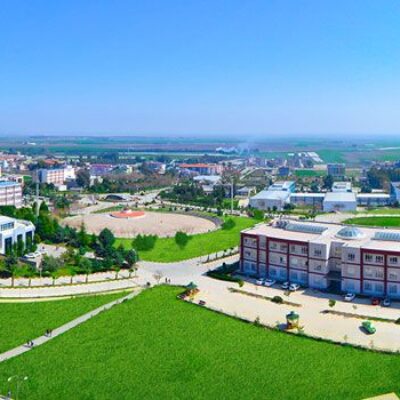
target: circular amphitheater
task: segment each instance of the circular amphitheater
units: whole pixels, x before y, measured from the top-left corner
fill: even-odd
[[[64,218],[62,224],[79,229],[83,223],[88,233],[98,234],[105,228],[110,229],[116,237],[127,238],[131,238],[141,234],[152,234],[161,237],[165,237],[174,236],[176,232],[181,231],[190,234],[204,233],[218,229],[217,224],[210,219],[204,217],[184,214],[163,212],[156,212],[137,210],[124,210],[109,213],[93,214],[87,214]]]

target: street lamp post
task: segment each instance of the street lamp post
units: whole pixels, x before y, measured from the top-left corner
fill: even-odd
[[[22,384],[23,383],[28,380],[28,376],[20,376],[16,375],[8,378],[8,391],[7,395],[8,399],[11,399],[12,392],[11,389],[11,385],[12,381],[16,381],[15,400],[18,400],[20,388]]]

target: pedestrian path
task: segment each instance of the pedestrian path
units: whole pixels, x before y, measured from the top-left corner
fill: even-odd
[[[68,331],[96,316],[104,311],[108,310],[117,305],[138,295],[142,290],[142,288],[136,288],[134,291],[123,297],[101,306],[69,322],[57,328],[52,331],[50,336],[43,335],[32,340],[34,344],[33,346],[29,346],[26,344],[17,347],[0,354],[0,363],[9,359],[13,358],[31,350],[31,349],[43,344]]]

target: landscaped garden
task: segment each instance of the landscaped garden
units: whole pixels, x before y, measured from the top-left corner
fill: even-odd
[[[360,217],[356,217],[345,220],[344,223],[349,224],[361,225],[368,226],[391,227],[400,227],[400,215],[398,216],[382,216]]]
[[[21,303],[0,303],[0,353],[25,343],[30,340],[43,334],[48,329],[53,329],[102,305],[121,297],[127,293],[112,293],[114,294],[97,295],[77,297],[70,299]]]
[[[229,220],[234,221],[226,229],[222,228],[212,232],[194,235],[190,235],[187,243],[183,246],[178,243],[175,237],[165,238],[157,238],[154,242],[153,247],[146,249],[137,248],[140,258],[144,260],[162,262],[174,262],[201,256],[233,248],[239,245],[240,236],[240,232],[244,229],[248,228],[260,221],[253,218],[241,217],[233,217],[225,217],[225,221]],[[127,249],[131,249],[134,244],[132,240],[119,238],[115,241],[117,246],[121,244]]]
[[[12,375],[29,376],[20,389],[20,399],[53,399],[199,399],[221,398],[230,399],[339,399],[360,399],[389,392],[400,392],[400,356],[376,353],[317,341],[266,329],[221,315],[200,307],[177,300],[176,296],[183,289],[170,287],[159,287],[144,292],[139,296],[104,313],[26,354],[0,364],[0,387],[3,394],[7,389],[7,378]]]

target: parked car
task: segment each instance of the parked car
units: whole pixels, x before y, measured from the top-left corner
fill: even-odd
[[[344,301],[348,302],[352,302],[355,298],[357,296],[353,293],[347,293],[344,297]]]
[[[382,303],[382,305],[385,307],[389,307],[391,305],[391,301],[389,297],[385,297]]]
[[[372,325],[371,321],[365,321],[363,322],[362,323],[362,327],[367,334],[374,334],[376,332],[376,328]]]
[[[26,253],[24,257],[28,259],[36,258],[36,255],[33,253],[28,253],[27,255]]]
[[[380,300],[377,298],[372,298],[371,300],[371,304],[375,306],[380,304]]]
[[[281,286],[282,289],[287,290],[289,289],[290,284],[287,280],[287,282],[284,282]]]
[[[290,283],[289,290],[292,291],[297,291],[300,287],[300,285],[296,283],[292,283],[291,285]]]
[[[262,286],[264,284],[264,280],[260,278],[261,279],[257,279],[256,281],[256,285],[258,285]]]
[[[276,282],[275,280],[270,279],[266,279],[264,283],[265,286],[269,287],[273,286]]]

